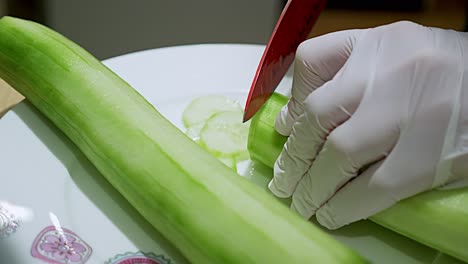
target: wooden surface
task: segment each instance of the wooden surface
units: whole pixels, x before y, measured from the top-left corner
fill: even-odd
[[[413,12],[399,12],[377,11],[338,10],[326,10],[322,13],[309,37],[319,36],[324,34],[341,30],[361,28],[368,28],[403,20],[407,20],[418,23],[423,25],[463,31],[465,30],[467,5],[468,1],[464,0],[430,0],[425,2],[425,6],[423,11]]]
[[[0,117],[3,116],[6,112],[24,99],[24,97],[12,88],[7,83],[0,79]]]

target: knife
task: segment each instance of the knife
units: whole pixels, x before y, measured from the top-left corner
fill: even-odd
[[[259,64],[249,92],[244,111],[243,123],[248,121],[263,105],[274,91],[288,70],[294,59],[296,50],[300,43],[306,39],[321,12],[325,8],[326,0],[288,0],[270,38]]]

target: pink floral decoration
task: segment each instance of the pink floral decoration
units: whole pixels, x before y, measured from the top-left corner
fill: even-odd
[[[53,226],[48,226],[36,237],[32,247],[32,256],[50,263],[59,264],[84,264],[89,258],[92,252],[91,247],[73,232],[67,229],[63,228],[59,231]]]

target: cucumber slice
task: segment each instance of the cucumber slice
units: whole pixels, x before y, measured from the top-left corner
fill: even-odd
[[[219,153],[210,153],[215,156],[219,159],[219,160],[230,168],[237,172],[237,163],[238,161],[242,161],[248,159],[249,157],[247,149],[244,149],[246,150],[239,153],[236,153],[236,155],[229,156],[221,155],[216,155]],[[200,133],[202,129],[205,125],[206,123],[202,122],[202,123],[197,124],[187,129],[186,134],[193,140],[198,143],[199,143],[200,139]]]
[[[236,101],[220,95],[210,95],[197,98],[190,103],[184,111],[182,115],[182,121],[186,128],[189,128],[193,126],[206,121],[212,116],[217,113],[225,111],[242,111],[240,104]]]
[[[246,147],[246,134],[249,128],[238,129],[244,125],[241,123],[243,111],[238,103],[226,97],[218,95],[210,95],[197,98],[189,104],[183,113],[183,117],[184,125],[187,126],[186,135],[196,142],[200,144],[200,137],[202,130],[209,126],[205,135],[205,139],[200,145],[204,147],[208,151],[219,159],[230,168],[236,170],[237,166],[237,162],[243,161],[249,159],[249,154]],[[232,151],[232,144],[237,144],[236,150]],[[233,139],[237,139],[245,143],[233,142]],[[242,130],[244,134],[241,136],[238,135]],[[216,130],[215,137],[211,134]],[[219,139],[223,140],[216,144]],[[230,113],[220,115],[222,113]],[[225,141],[226,137],[229,140]],[[216,115],[216,118],[212,118]]]
[[[201,122],[201,123],[196,124],[187,128],[186,132],[185,132],[187,136],[193,140],[193,141],[198,142],[199,142],[200,137],[200,133],[204,126],[205,126],[205,122]]]
[[[226,111],[214,115],[207,121],[200,134],[200,144],[210,152],[217,156],[227,157],[228,156],[236,156],[242,152],[246,152],[247,148],[247,141],[249,129],[249,122],[245,123],[242,123],[243,111]]]
[[[248,150],[247,148],[243,149],[243,150],[239,152],[234,155],[234,160],[235,158],[236,162],[239,162],[244,161],[250,159],[250,155]],[[247,143],[246,144],[247,146]]]

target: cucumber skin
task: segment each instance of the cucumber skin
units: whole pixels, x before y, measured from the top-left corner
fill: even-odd
[[[468,187],[458,189],[446,190],[432,190],[401,201],[395,205],[371,217],[369,220],[426,245],[464,261],[468,263],[468,250],[466,246],[468,239]],[[288,138],[276,132],[274,125],[276,116],[284,105],[286,105],[288,98],[275,92],[263,107],[252,119],[249,133],[248,148],[252,159],[262,163],[272,169],[275,162]]]
[[[21,93],[74,142],[103,175],[139,212],[193,263],[363,263],[362,258],[309,223],[303,220],[260,189],[237,175],[187,137],[154,109],[152,105],[121,79],[91,55],[74,43],[50,29],[36,23],[10,17],[2,17],[0,21],[0,76]]]

